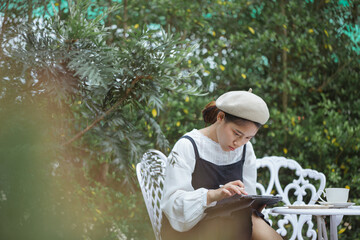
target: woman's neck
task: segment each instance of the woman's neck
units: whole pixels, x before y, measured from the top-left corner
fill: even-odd
[[[216,128],[215,124],[213,124],[209,126],[201,129],[199,131],[205,136],[209,138],[215,142],[219,142],[218,141],[216,133]]]

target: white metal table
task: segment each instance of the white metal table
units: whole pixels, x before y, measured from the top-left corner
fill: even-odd
[[[330,216],[330,240],[338,240],[337,228],[341,221],[344,215],[360,215],[360,206],[352,206],[347,208],[316,208],[312,209],[306,208],[299,208],[277,207],[273,208],[272,211],[273,213],[284,214],[292,214],[311,215],[316,216],[317,220],[318,228],[318,240],[327,240],[327,233],[326,229],[325,220],[324,220],[326,216]]]

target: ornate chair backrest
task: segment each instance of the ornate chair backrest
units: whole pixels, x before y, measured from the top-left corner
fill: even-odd
[[[167,158],[164,154],[159,151],[155,150],[150,150],[144,154],[140,162],[137,164],[136,169],[137,176],[142,193],[145,203],[150,219],[156,239],[159,240],[161,239],[160,234],[162,215],[160,207],[160,203],[163,192],[164,181]]]
[[[326,179],[324,174],[312,169],[304,169],[294,160],[276,156],[269,156],[257,160],[258,180],[256,187],[261,195],[278,195],[282,197],[282,201],[284,205],[307,205],[316,203],[325,187]],[[315,229],[313,229],[314,224],[312,223],[310,215],[300,215],[299,218],[295,214],[284,215],[283,219],[278,220],[278,227],[277,232],[284,236],[288,233],[284,226],[290,222],[293,229],[290,239],[303,239],[302,234],[304,223],[308,224],[306,236],[314,240],[315,240],[317,235]],[[267,208],[262,212],[271,223],[273,222],[269,219],[269,215],[277,216],[278,214],[271,214],[271,208]],[[283,167],[287,172],[283,173],[279,173],[282,169]],[[264,177],[269,182],[261,182]],[[282,183],[282,179],[291,179]],[[266,170],[264,175],[262,170]]]

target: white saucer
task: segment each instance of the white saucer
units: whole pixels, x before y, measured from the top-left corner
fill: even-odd
[[[348,202],[344,203],[340,203],[326,202],[319,202],[320,204],[324,206],[328,205],[334,208],[346,208],[355,204],[355,203]]]
[[[332,205],[287,205],[288,208],[293,209],[324,209],[332,207]]]

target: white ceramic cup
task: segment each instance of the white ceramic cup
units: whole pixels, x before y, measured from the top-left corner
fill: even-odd
[[[324,190],[323,193],[324,194],[326,198],[327,202],[331,203],[346,203],[348,200],[349,193],[349,189],[345,188],[326,188],[324,193]],[[320,197],[321,200],[325,202],[326,202],[325,200],[324,200]]]

